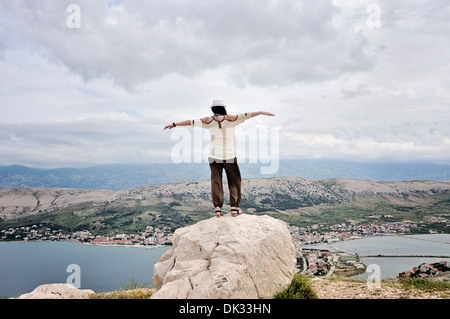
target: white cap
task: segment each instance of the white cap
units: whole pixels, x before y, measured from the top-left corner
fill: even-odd
[[[216,106],[221,106],[226,107],[226,106],[222,100],[213,100],[211,107]]]

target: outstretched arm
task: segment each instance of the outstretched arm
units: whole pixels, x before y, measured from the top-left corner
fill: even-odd
[[[259,115],[274,116],[275,116],[275,115],[269,112],[263,111],[259,111],[257,112],[253,112],[251,113],[251,117],[254,117]]]
[[[176,123],[175,122],[169,125],[165,126],[163,130],[167,129],[171,129],[175,127],[176,126],[187,126],[191,125],[190,120],[185,120],[187,121],[184,121]]]
[[[245,114],[244,118],[251,118],[260,115],[275,116],[274,114],[267,112],[263,111],[260,111],[256,112],[252,112],[242,113],[243,115]],[[224,116],[229,120],[234,121],[238,118],[238,115],[235,114],[233,115],[228,115]]]

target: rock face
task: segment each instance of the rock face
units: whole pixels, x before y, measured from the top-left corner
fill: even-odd
[[[289,285],[294,274],[296,262],[295,249],[289,232],[284,222],[268,216],[259,216],[245,214],[235,217],[227,215],[219,218],[214,217],[183,228],[177,229],[174,234],[173,246],[166,252],[154,266],[153,282],[157,290],[152,295],[151,299],[211,299],[270,298],[278,291],[283,289]]]
[[[32,292],[20,295],[17,299],[89,299],[89,295],[94,293],[94,291],[87,289],[79,289],[70,284],[62,283],[57,284],[47,284],[41,285],[36,288]]]

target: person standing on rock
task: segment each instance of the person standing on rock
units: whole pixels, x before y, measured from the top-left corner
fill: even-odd
[[[214,100],[210,108],[214,115],[206,117],[171,124],[164,127],[164,129],[172,129],[178,126],[190,126],[208,129],[211,137],[211,146],[208,160],[211,172],[211,188],[213,204],[215,208],[215,213],[217,217],[223,216],[222,209],[224,201],[224,194],[222,180],[222,175],[224,169],[226,173],[230,195],[231,214],[233,217],[243,213],[240,208],[241,196],[241,177],[236,155],[235,142],[235,132],[234,127],[242,123],[246,120],[259,115],[274,116],[274,114],[264,111],[252,112],[248,112],[235,115],[227,114],[226,105],[220,100]]]

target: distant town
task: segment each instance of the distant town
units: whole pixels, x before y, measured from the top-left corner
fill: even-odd
[[[70,234],[64,233],[61,229],[57,230],[41,225],[26,226],[4,229],[0,230],[0,240],[6,241],[15,240],[48,240],[52,241],[67,240],[75,240],[97,244],[114,244],[127,245],[138,244],[147,245],[172,244],[173,234],[170,227],[162,225],[157,227],[151,226],[146,226],[145,231],[139,234],[118,234],[111,236],[94,235],[86,230],[78,231]],[[294,243],[298,248],[306,244],[319,243],[329,243],[347,240],[364,238],[370,236],[383,236],[401,233],[409,233],[411,229],[417,228],[417,224],[407,220],[401,222],[385,223],[375,223],[358,225],[355,223],[341,223],[329,226],[328,225],[316,224],[306,227],[298,227],[287,224]]]
[[[72,240],[87,243],[109,245],[164,245],[171,244],[173,239],[173,234],[170,227],[163,225],[157,227],[153,226],[146,226],[145,231],[138,234],[127,234],[123,233],[112,236],[94,235],[87,230],[77,231],[70,234],[64,233],[61,229],[57,230],[39,224],[30,226],[10,228],[0,230],[0,241],[14,241],[22,240],[27,241],[32,240],[51,241]],[[294,244],[298,253],[302,251],[302,246],[315,243],[331,243],[341,241],[364,238],[372,236],[385,236],[408,233],[413,229],[417,228],[417,224],[407,220],[401,222],[361,224],[351,223],[340,223],[332,225],[315,224],[307,227],[299,227],[286,224],[290,232]]]
[[[340,223],[332,225],[315,224],[307,227],[300,227],[288,225],[293,241],[297,248],[307,244],[318,243],[329,243],[347,240],[366,238],[370,236],[385,236],[408,233],[413,229],[417,228],[417,224],[407,220],[401,222],[383,223],[358,224],[356,223]]]
[[[450,273],[450,261],[441,261],[436,263],[423,263],[416,267],[413,267],[411,270],[400,273],[396,277],[388,278],[383,281],[387,282],[396,282],[403,279],[410,278],[425,278],[432,277],[437,278],[445,276]]]
[[[99,245],[122,245],[149,246],[153,246],[168,245],[172,244],[173,234],[170,227],[166,226],[162,226],[156,227],[147,225],[145,231],[139,234],[127,234],[123,233],[112,236],[105,236],[99,235],[95,236],[88,231],[87,230],[79,231],[69,234],[64,233],[60,230],[53,230],[47,227],[42,227],[42,225],[31,225],[33,226],[10,228],[0,230],[0,240],[5,241],[17,240],[30,241],[34,240],[47,241],[69,241],[69,240]]]

